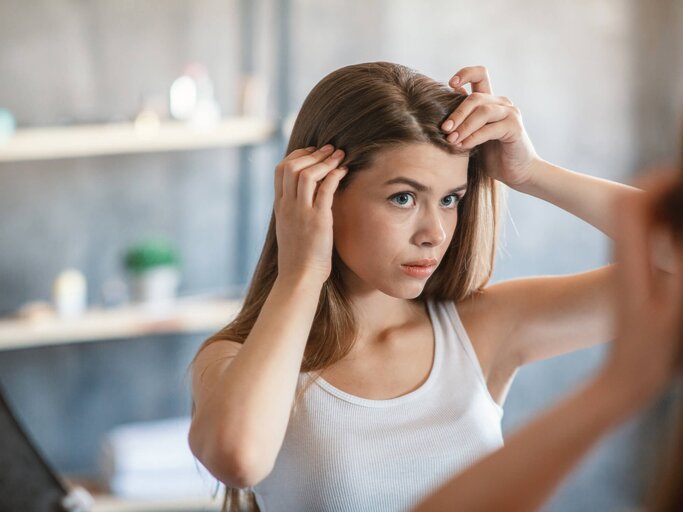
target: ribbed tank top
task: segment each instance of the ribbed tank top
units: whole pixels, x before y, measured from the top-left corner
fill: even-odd
[[[261,512],[335,512],[404,511],[411,508],[452,475],[470,465],[484,455],[504,445],[501,427],[502,409],[489,394],[479,362],[453,302],[428,302],[427,306],[434,333],[435,344],[432,368],[425,382],[416,390],[393,399],[379,400],[366,399],[343,392],[319,377],[300,396],[290,418],[283,444],[271,474],[253,488]],[[302,373],[299,378],[299,389],[307,384],[313,375]]]

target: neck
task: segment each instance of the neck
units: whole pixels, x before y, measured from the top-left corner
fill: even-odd
[[[425,302],[420,299],[395,298],[369,285],[360,279],[347,268],[343,268],[342,273],[345,291],[352,306],[358,327],[358,335],[356,346],[361,347],[370,343],[386,340],[394,333],[423,320],[427,312]]]
[[[402,331],[407,327],[423,320],[427,313],[425,304],[420,300],[395,298],[385,294],[378,290],[372,292],[360,294],[356,293],[349,296],[358,324],[358,333],[357,346],[375,342],[381,342],[390,338],[396,332]]]

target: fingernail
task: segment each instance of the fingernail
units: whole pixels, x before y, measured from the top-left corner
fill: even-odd
[[[310,146],[305,149],[308,151],[313,151],[317,148],[314,146]]]
[[[460,77],[458,76],[456,76],[452,78],[450,82],[451,85],[456,86],[460,81]]]
[[[458,132],[452,132],[447,138],[449,142],[454,143],[458,140],[459,135]]]
[[[327,144],[321,148],[322,151],[327,152],[332,150],[333,148],[334,147],[330,144]]]
[[[454,123],[453,121],[449,119],[444,123],[442,127],[444,131],[448,132],[449,131],[454,127]]]
[[[343,150],[339,149],[338,149],[331,155],[334,157],[338,157],[344,154]]]

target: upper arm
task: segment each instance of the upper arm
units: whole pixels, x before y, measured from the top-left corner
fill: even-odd
[[[613,326],[614,300],[612,284],[613,265],[591,271],[572,275],[526,278],[511,280],[492,285],[485,290],[491,314],[497,321],[506,324],[506,329],[498,330],[505,335],[490,341],[494,346],[490,350],[498,355],[497,359],[513,358],[520,365],[570,352],[609,340],[613,337]]]
[[[215,384],[220,376],[231,363],[242,347],[240,343],[228,340],[217,340],[203,347],[196,356],[191,366],[192,388],[192,395],[194,406],[199,407],[203,401],[207,399],[215,388]]]

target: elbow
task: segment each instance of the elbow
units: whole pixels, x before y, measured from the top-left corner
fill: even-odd
[[[227,450],[223,456],[225,463],[225,471],[221,480],[227,485],[231,487],[243,488],[255,486],[267,477],[272,471],[273,465],[257,457],[249,455],[248,450],[241,449],[237,450]]]
[[[229,487],[242,488],[255,486],[269,475],[274,465],[274,459],[264,456],[258,448],[258,444],[253,442],[243,442],[239,436],[208,434],[197,426],[193,420],[188,437],[189,446],[193,454],[212,475]]]

